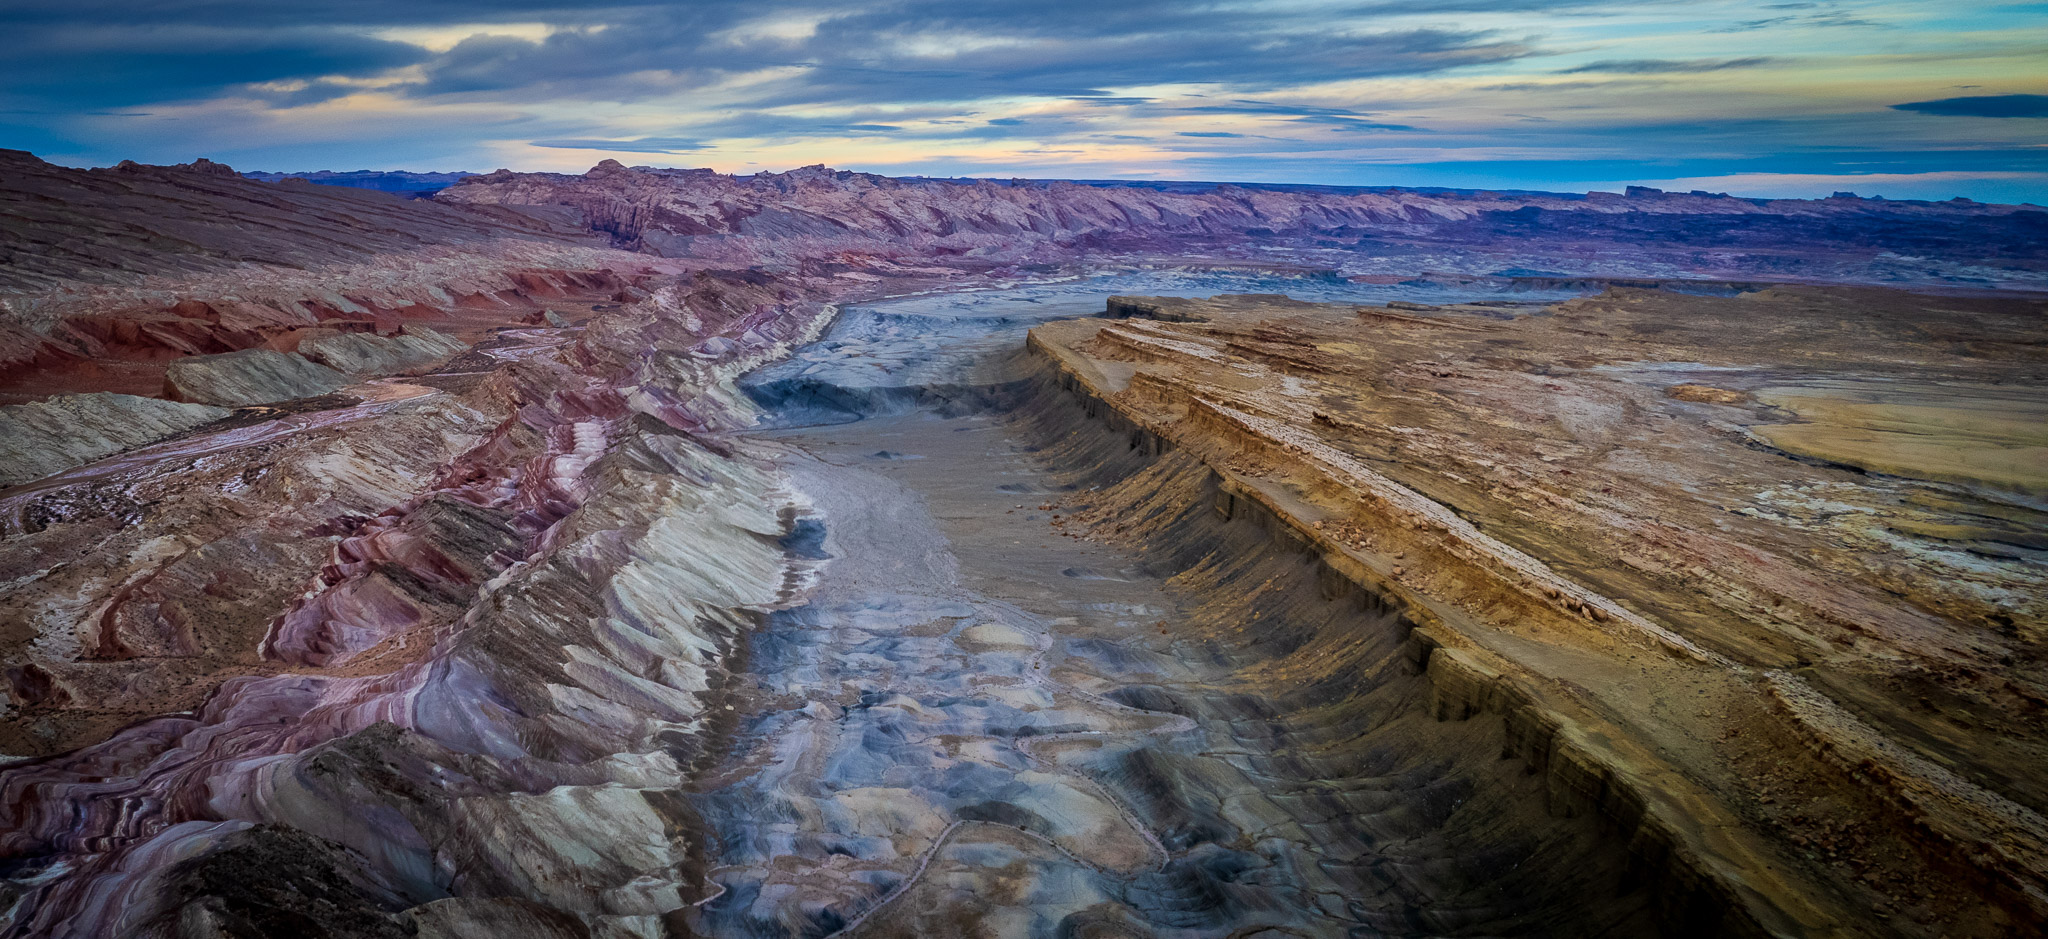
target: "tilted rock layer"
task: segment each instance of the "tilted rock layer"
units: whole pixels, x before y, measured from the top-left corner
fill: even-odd
[[[1224,479],[1218,509],[1271,517],[1347,577],[1400,600],[1417,626],[1418,655],[1454,716],[1491,712],[1549,727],[1548,761],[1568,746],[1600,798],[1617,800],[1730,898],[1753,890],[1767,928],[1790,933],[2025,934],[2048,918],[2048,797],[2033,771],[2048,751],[2048,658],[2041,655],[2048,567],[2037,545],[2048,526],[2029,494],[2048,474],[2039,441],[1992,434],[2012,408],[2040,408],[2039,301],[1957,301],[1877,291],[1780,289],[1722,300],[1624,289],[1521,317],[1484,306],[1392,309],[1292,302],[1276,297],[1111,300],[1111,312],[1141,318],[1056,324],[1033,331],[1033,346],[1058,364],[1069,387],[1200,458]],[[1759,385],[1831,396],[1845,383],[1877,377],[1938,383],[1947,396],[1916,399],[1958,428],[1943,447],[1965,465],[2025,468],[2026,474],[1925,472],[1904,457],[1863,471],[1771,449],[1761,433],[1826,411],[1788,412],[1757,403]],[[1115,503],[1086,495],[1072,498],[1075,525],[1126,526]],[[1310,645],[1277,667],[1297,679],[1342,665]],[[1964,336],[1974,354],[1954,356],[1948,341]]]
[[[27,730],[75,705],[161,707],[170,689],[151,686],[161,676],[229,677],[185,715],[142,721],[83,748],[8,768],[7,854],[67,866],[67,875],[16,895],[12,932],[59,935],[232,933],[237,922],[289,922],[294,887],[259,888],[235,871],[253,851],[273,878],[330,884],[321,922],[385,923],[385,913],[449,896],[526,896],[593,921],[655,922],[696,887],[672,787],[713,729],[725,650],[787,587],[780,485],[773,475],[697,441],[698,414],[724,413],[723,381],[815,330],[825,308],[754,285],[711,280],[665,291],[549,357],[520,360],[462,397],[439,391],[335,417],[332,434],[296,436],[283,460],[274,440],[221,441],[203,474],[169,482],[191,508],[148,512],[99,535],[140,544],[140,577],[100,614],[78,661],[15,668]],[[94,536],[62,522],[18,538],[10,566],[36,584],[67,576],[35,542]],[[329,520],[311,541],[271,528],[325,515]],[[710,336],[725,339],[726,355],[696,358],[686,351]],[[42,587],[11,596],[50,617]],[[66,492],[27,494],[19,518]],[[191,519],[240,516],[235,525],[193,529]],[[420,431],[437,424],[442,437],[423,449]],[[196,616],[202,596],[230,604]],[[114,486],[164,486],[144,477]]]
[[[54,394],[97,390],[160,396],[167,363],[173,359],[267,347],[291,352],[303,334],[334,330],[394,336],[408,323],[430,324],[468,345],[498,327],[537,320],[545,306],[627,302],[644,297],[635,282],[679,272],[685,265],[610,250],[557,209],[470,208],[335,187],[253,181],[201,165],[78,170],[50,165],[19,151],[0,151],[0,403],[21,403]]]
[[[15,485],[175,434],[228,416],[228,411],[215,407],[108,393],[92,393],[64,396],[29,404],[0,407],[0,486]]]
[[[229,407],[272,403],[320,395],[338,390],[348,383],[346,375],[294,353],[282,353],[267,349],[254,349],[231,353],[183,358],[170,364],[165,375],[165,396],[175,401],[186,401]]]

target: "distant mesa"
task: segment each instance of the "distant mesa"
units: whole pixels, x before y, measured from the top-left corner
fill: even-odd
[[[164,166],[138,163],[132,160],[123,160],[113,168],[117,171],[132,173],[155,171],[179,171],[229,177],[237,175],[232,167],[201,157],[189,163]]]

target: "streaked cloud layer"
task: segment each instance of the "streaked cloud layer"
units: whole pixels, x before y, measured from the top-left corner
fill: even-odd
[[[1206,3],[1054,0],[615,3],[584,7],[542,2],[311,1],[286,5],[240,0],[14,0],[0,15],[0,143],[76,164],[185,161],[201,154],[249,169],[582,169],[601,159],[746,171],[819,163],[897,174],[1119,177],[1579,189],[1635,183],[1807,196],[1843,188],[1895,197],[2048,200],[2048,4],[1965,4],[1894,0],[1757,3],[1515,0],[1388,0]]]

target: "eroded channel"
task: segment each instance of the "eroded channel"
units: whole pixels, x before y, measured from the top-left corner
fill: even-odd
[[[909,299],[848,310],[820,342],[746,380],[768,420],[740,445],[780,464],[811,505],[787,545],[815,568],[802,604],[774,615],[751,638],[733,707],[742,711],[730,749],[692,797],[710,838],[702,860],[716,891],[687,912],[694,934],[725,936],[1139,936],[1654,935],[1687,920],[1711,929],[1713,917],[1659,907],[1656,886],[1633,877],[1630,853],[1595,817],[1553,813],[1542,778],[1509,757],[1499,721],[1439,721],[1410,659],[1402,617],[1275,538],[1256,518],[1220,516],[1208,471],[1061,391],[1022,348],[1025,329],[1049,318],[1099,313],[1108,293],[1279,292],[1340,300],[1352,286],[1161,274],[1038,288]],[[1313,681],[1270,665],[1311,644],[1338,660]]]

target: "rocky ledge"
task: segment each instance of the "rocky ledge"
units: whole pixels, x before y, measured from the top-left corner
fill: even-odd
[[[202,404],[188,404],[129,395],[90,393],[57,397],[41,402],[0,408],[0,487],[15,485],[158,440],[229,416],[227,410]]]
[[[1595,812],[1656,847],[1650,857],[1766,932],[1787,935],[2018,935],[2048,919],[2048,797],[2032,772],[2048,746],[2048,662],[2039,653],[2048,570],[2035,544],[2048,520],[2027,504],[2042,471],[2039,430],[1997,431],[2023,384],[2041,361],[2027,334],[2042,312],[2035,301],[1962,303],[1884,292],[1774,290],[1726,300],[1622,289],[1526,317],[1483,306],[1367,308],[1268,297],[1111,300],[1114,319],[1043,325],[1031,337],[1068,389],[1147,436],[1199,459],[1219,478],[1216,512],[1261,517],[1340,576],[1398,605],[1413,626],[1408,657],[1430,675],[1439,719],[1504,721],[1509,753],[1550,776],[1553,810]],[[1837,416],[1761,405],[1762,387],[1832,389],[1875,375],[1940,384],[1956,436],[1947,455],[1991,470],[1962,481],[1897,457],[1878,474],[1769,447],[1768,428]],[[1290,681],[1332,681],[1349,660],[1336,635],[1310,641],[1269,671]],[[1114,494],[1060,500],[1072,531],[1145,533]],[[1889,317],[1921,324],[1943,316],[1985,354],[1957,358],[1907,340]],[[1998,469],[2016,460],[2033,469],[2020,487]],[[1847,333],[1828,329],[1851,307],[1863,316]],[[1732,323],[1772,323],[1762,335]]]

